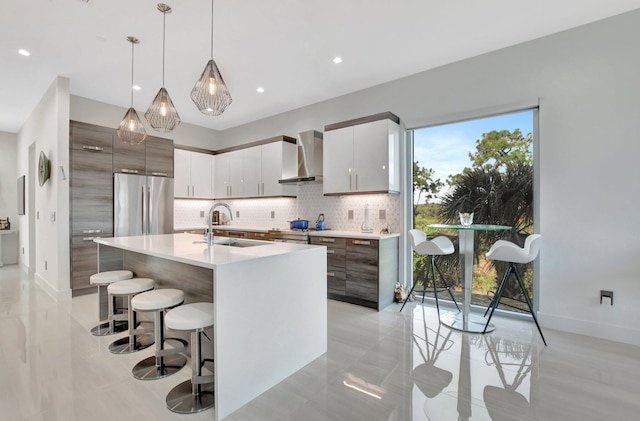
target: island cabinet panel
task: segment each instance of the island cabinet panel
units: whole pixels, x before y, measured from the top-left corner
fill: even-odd
[[[72,296],[95,292],[95,287],[90,286],[89,277],[98,271],[96,245],[92,240],[96,237],[110,237],[113,233],[113,213],[112,148],[115,130],[71,121],[70,126],[70,163],[69,167],[70,207],[70,259]]]
[[[310,243],[317,245],[323,245],[327,247],[327,286],[328,298],[334,299],[373,308],[380,310],[393,302],[393,287],[398,279],[398,237],[383,238],[379,240],[355,238],[319,236],[311,236]]]

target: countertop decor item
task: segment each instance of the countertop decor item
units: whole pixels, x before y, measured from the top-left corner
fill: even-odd
[[[165,4],[159,3],[156,8],[163,14],[163,43],[162,66],[162,86],[146,112],[145,117],[153,129],[162,132],[172,132],[181,122],[180,117],[172,101],[168,92],[165,88],[165,38],[166,14],[171,13],[173,8]]]
[[[139,144],[143,142],[147,135],[140,119],[133,105],[134,67],[134,46],[140,42],[138,39],[132,36],[128,36],[127,41],[131,43],[131,105],[125,114],[116,131],[117,136],[126,144]]]
[[[50,162],[47,157],[43,151],[41,151],[39,157],[38,171],[39,181],[39,186],[43,186],[50,177]]]
[[[213,0],[211,2],[211,30],[210,59],[206,65],[200,77],[194,86],[191,92],[191,98],[199,110],[204,114],[212,116],[217,116],[222,114],[231,103],[232,99],[228,89],[213,58]]]

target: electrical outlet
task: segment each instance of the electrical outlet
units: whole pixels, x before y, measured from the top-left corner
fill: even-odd
[[[380,210],[379,211],[379,219],[381,220],[385,220],[386,218],[386,210],[382,209]]]
[[[271,217],[271,219],[275,219],[275,211],[271,211],[270,213]]]
[[[205,211],[200,211],[200,217],[204,217]]]
[[[236,218],[239,218],[240,216],[240,212],[238,211],[236,211]]]
[[[56,215],[55,211],[50,211],[50,220],[51,222],[55,222],[56,216]]]
[[[25,251],[24,246],[22,249],[22,253],[24,256]]]
[[[45,270],[48,270],[48,263],[45,259],[44,266]]]
[[[354,218],[354,211],[352,210],[348,210],[348,218],[349,220],[353,220]]]
[[[600,290],[600,303],[603,304],[610,303],[611,307],[613,304],[613,291]]]

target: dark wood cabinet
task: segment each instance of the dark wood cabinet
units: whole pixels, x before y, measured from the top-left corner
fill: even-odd
[[[393,302],[393,287],[398,279],[398,237],[386,237],[379,240],[337,237],[311,236],[311,244],[327,246],[327,284],[328,298],[334,299],[381,310]]]
[[[89,277],[97,271],[97,247],[92,238],[99,236],[113,236],[113,181],[112,174],[113,162],[112,147],[115,130],[77,122],[70,122],[70,169],[69,173],[70,197],[70,236],[71,250],[70,257],[72,295],[78,295],[94,291],[89,282]]]
[[[137,145],[133,145],[122,143],[116,136],[113,146],[113,172],[168,177],[172,178],[174,175],[174,155],[173,140],[148,136],[143,143]]]
[[[148,136],[144,143],[145,143],[145,171],[147,175],[168,177],[173,178],[174,176],[174,149],[173,140],[149,136]]]

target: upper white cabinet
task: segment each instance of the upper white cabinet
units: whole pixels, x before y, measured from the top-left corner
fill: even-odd
[[[274,140],[266,143],[216,155],[215,174],[215,198],[244,198],[294,196],[298,193],[295,185],[278,183],[279,179],[294,177],[297,173],[297,149],[293,139],[287,137],[288,141]]]
[[[372,193],[399,193],[400,189],[399,172],[399,152],[400,132],[399,119],[391,113],[384,113],[373,116],[325,126],[324,140],[323,173],[323,191],[324,195],[341,194]]]
[[[214,163],[214,155],[196,152],[180,149],[174,149],[174,197],[179,198],[195,198],[210,199],[214,197],[213,185]]]
[[[243,197],[243,150],[237,150],[229,152],[215,155],[214,184],[214,196],[217,198],[222,198]]]

